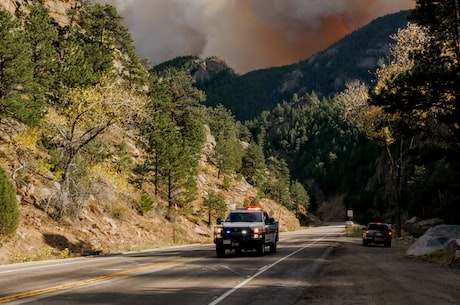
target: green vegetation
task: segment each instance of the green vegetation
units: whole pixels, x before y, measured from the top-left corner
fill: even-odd
[[[408,152],[411,157],[409,161],[412,165],[407,173],[415,179],[420,179],[421,170],[426,171],[423,175],[425,183],[425,188],[417,189],[417,193],[411,194],[413,181],[403,181],[403,190],[406,185],[413,199],[418,196],[417,201],[409,201],[411,208],[416,207],[414,213],[418,216],[434,215],[442,218],[449,222],[458,222],[460,218],[460,211],[458,199],[460,194],[458,187],[460,164],[458,160],[460,134],[458,126],[459,118],[459,111],[458,106],[460,95],[460,30],[459,22],[460,10],[458,1],[418,1],[417,8],[411,18],[424,29],[429,37],[422,48],[414,48],[408,55],[414,60],[411,69],[395,75],[392,79],[386,81],[385,86],[378,88],[373,96],[373,103],[383,108],[385,112],[393,116],[401,117],[403,121],[400,132],[406,133],[406,141],[411,140],[415,142],[414,146],[408,148]],[[386,90],[387,86],[393,86],[392,92]],[[422,192],[426,197],[420,198]],[[417,188],[422,186],[417,182]]]
[[[313,92],[320,97],[330,97],[344,89],[346,80],[359,79],[369,84],[373,81],[374,75],[368,71],[376,70],[379,60],[388,54],[388,46],[391,42],[390,36],[406,25],[409,11],[404,11],[376,19],[361,29],[350,34],[328,48],[308,59],[295,64],[253,71],[243,75],[237,75],[228,70],[224,70],[215,75],[210,79],[197,84],[199,88],[205,91],[207,96],[206,106],[214,106],[221,104],[231,110],[237,119],[243,121],[252,119],[263,111],[271,110],[279,103],[291,99],[294,94],[302,95],[306,93]],[[183,57],[180,61],[176,60],[162,64],[162,68],[169,64],[183,67],[193,73],[196,68],[191,64],[192,58]]]
[[[419,0],[411,18],[415,22],[391,37],[396,41],[392,46],[390,56],[379,68],[376,73],[377,80],[375,86],[369,90],[369,97],[364,96],[359,86],[349,87],[348,98],[341,97],[351,114],[356,111],[359,115],[353,123],[366,137],[379,144],[382,149],[382,156],[386,162],[384,188],[380,196],[386,203],[385,210],[394,212],[394,221],[400,229],[402,212],[424,218],[431,217],[440,217],[448,223],[458,223],[460,219],[460,210],[459,201],[460,191],[458,187],[460,165],[457,157],[459,152],[458,104],[460,95],[460,45],[459,8],[458,1],[437,1]]]
[[[2,10],[0,13],[0,118],[10,117],[30,124],[36,124],[43,115],[44,111],[44,105],[38,101],[34,100],[32,94],[33,90],[36,85],[33,76],[34,67],[31,58],[31,48],[24,31],[21,31],[21,25],[19,21],[12,16],[9,12]]]
[[[141,213],[146,213],[152,211],[154,207],[154,202],[153,198],[148,194],[149,193],[143,192],[140,199],[139,204],[138,202],[139,208]]]
[[[92,5],[84,2],[79,10],[72,9],[68,12],[69,26],[57,27],[56,22],[49,17],[49,12],[43,1],[35,1],[25,10],[19,10],[14,18],[7,10],[0,11],[1,32],[0,53],[1,68],[0,93],[1,122],[7,124],[8,120],[17,120],[37,129],[33,133],[42,135],[42,139],[36,139],[33,149],[44,149],[50,158],[41,162],[54,172],[54,176],[61,185],[58,192],[52,195],[46,205],[48,213],[57,219],[78,215],[81,204],[88,192],[83,190],[89,186],[87,178],[91,167],[111,156],[110,150],[117,151],[116,147],[94,145],[103,133],[116,124],[121,127],[125,124],[130,124],[133,114],[138,114],[143,97],[137,93],[139,86],[144,85],[147,74],[143,69],[140,73],[140,63],[134,53],[134,49],[129,33],[121,24],[121,18],[111,5]],[[112,64],[117,60],[130,67],[129,73],[122,71],[115,75]],[[104,153],[98,149],[109,149]],[[44,174],[42,169],[35,169]]]
[[[227,175],[240,170],[242,162],[243,151],[240,142],[238,131],[238,127],[234,118],[230,111],[221,105],[209,110],[209,117],[208,122],[211,132],[216,137],[216,146],[213,160],[219,171],[219,176],[222,174]]]
[[[196,184],[195,177],[201,145],[204,141],[204,129],[199,120],[200,116],[199,103],[205,99],[202,92],[194,87],[191,76],[181,71],[173,69],[168,69],[154,79],[149,93],[150,99],[145,108],[145,115],[141,127],[146,143],[145,147],[148,154],[143,170],[144,174],[151,175],[155,190],[155,195],[162,195],[166,196],[169,208],[176,207],[187,207],[188,203],[196,199]]]
[[[18,225],[20,216],[18,204],[16,197],[16,190],[13,184],[6,174],[4,170],[0,167],[0,237],[12,235],[15,232]]]
[[[219,171],[223,190],[228,187],[230,179],[242,177],[259,189],[258,197],[269,197],[299,214],[315,211],[322,202],[336,195],[344,195],[346,208],[352,208],[358,221],[380,218],[398,223],[402,213],[424,217],[442,216],[447,222],[459,222],[460,164],[457,160],[460,138],[458,101],[459,95],[459,8],[455,1],[420,1],[411,17],[414,22],[403,29],[409,11],[380,18],[308,60],[289,66],[256,71],[240,76],[225,67],[201,83],[196,83],[193,76],[200,66],[195,57],[181,57],[147,72],[137,57],[130,35],[114,7],[82,1],[82,7],[68,11],[69,25],[56,27],[42,1],[34,1],[27,10],[14,17],[6,11],[0,11],[0,124],[22,123],[21,132],[10,139],[11,143],[28,142],[15,150],[22,162],[32,155],[39,161],[27,163],[20,174],[27,180],[28,171],[59,183],[46,200],[35,204],[58,221],[77,218],[88,197],[98,192],[94,187],[95,181],[112,180],[120,193],[130,193],[134,198],[130,204],[112,202],[104,208],[115,218],[124,220],[131,208],[145,214],[163,203],[168,210],[166,217],[173,220],[175,213],[192,215],[192,204],[198,197],[196,176],[207,124],[216,140],[211,161]],[[12,234],[17,227],[18,216],[15,192],[2,171],[1,191],[13,193],[2,197],[2,235]],[[208,220],[222,215],[226,202],[216,190],[203,199],[203,206],[208,213]],[[128,140],[143,148],[141,160],[135,165],[127,152]],[[389,54],[386,61],[377,66],[377,60]],[[385,48],[389,41],[395,42],[390,48]]]
[[[227,212],[227,206],[225,202],[225,199],[223,195],[215,192],[214,191],[210,191],[203,201],[203,206],[208,208],[208,224],[211,225],[212,223],[212,217],[219,218],[220,218],[224,217],[226,212]]]

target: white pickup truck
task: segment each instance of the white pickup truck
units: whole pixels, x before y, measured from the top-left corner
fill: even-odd
[[[270,246],[270,252],[275,253],[277,249],[277,244],[279,237],[279,228],[278,223],[273,218],[269,217],[268,213],[259,208],[246,208],[232,211],[224,220],[218,219],[214,234],[214,242],[216,245],[216,251],[217,257],[224,257],[227,250],[233,250],[238,254],[243,250],[256,250],[259,255],[264,255],[266,246]]]

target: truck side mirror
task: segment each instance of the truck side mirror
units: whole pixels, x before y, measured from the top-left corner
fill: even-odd
[[[221,218],[218,218],[217,217],[216,222],[219,226],[222,222],[222,219]]]

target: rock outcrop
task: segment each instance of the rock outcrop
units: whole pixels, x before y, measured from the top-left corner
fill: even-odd
[[[68,22],[67,14],[68,10],[80,4],[80,1],[72,0],[45,0],[45,5],[49,8],[50,16],[53,19],[61,26],[66,25]],[[5,9],[9,11],[15,16],[18,12],[27,12],[27,6],[32,4],[33,0],[0,0],[0,8]]]
[[[420,256],[429,255],[438,251],[444,251],[449,248],[452,248],[452,245],[457,245],[457,247],[453,247],[460,249],[460,246],[457,241],[460,240],[460,225],[439,225],[429,229],[429,230],[412,244],[410,248],[406,251],[406,255],[411,256]]]

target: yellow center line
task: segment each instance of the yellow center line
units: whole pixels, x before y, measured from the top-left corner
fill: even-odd
[[[130,269],[114,273],[79,281],[69,283],[35,290],[28,291],[6,296],[0,298],[0,303],[3,303],[16,300],[49,293],[61,291],[84,286],[105,281],[124,276],[142,272],[147,270],[170,266],[191,261],[196,259],[188,258],[182,258],[173,260],[149,265],[133,269]]]

